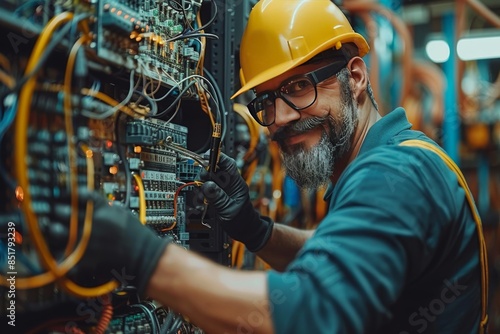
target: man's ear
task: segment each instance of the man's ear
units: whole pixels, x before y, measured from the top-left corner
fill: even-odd
[[[364,102],[361,99],[365,98],[364,92],[366,91],[368,84],[369,80],[369,76],[367,68],[365,62],[359,57],[353,57],[349,62],[347,66],[350,71],[351,75],[352,84],[353,96],[359,103]]]

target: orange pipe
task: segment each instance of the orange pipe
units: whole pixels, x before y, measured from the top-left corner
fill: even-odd
[[[477,0],[466,0],[467,4],[487,21],[494,26],[495,26],[500,29],[500,17],[498,16],[481,2]]]
[[[432,122],[434,126],[440,126],[443,120],[444,110],[443,92],[445,85],[445,79],[440,68],[431,63],[415,62],[413,65],[414,82],[416,83],[420,82],[426,87],[427,87],[432,97],[433,102],[431,110],[432,118]]]
[[[466,25],[466,5],[468,5],[488,22],[494,26],[500,27],[500,17],[498,16],[482,3],[477,0],[457,0],[456,13],[456,27],[455,42],[461,38]],[[457,79],[456,87],[458,94],[458,104],[460,109],[459,111],[462,115],[465,109],[466,97],[461,87],[461,83],[465,70],[465,63],[457,57],[456,61],[457,65]]]
[[[349,11],[355,13],[373,11],[387,18],[396,30],[404,44],[402,63],[403,74],[402,75],[403,80],[402,84],[400,100],[400,105],[403,105],[403,102],[410,92],[412,79],[411,67],[413,51],[413,47],[411,35],[407,26],[400,18],[395,15],[395,13],[388,8],[377,3],[365,1],[356,0],[354,1],[344,2],[344,8]]]

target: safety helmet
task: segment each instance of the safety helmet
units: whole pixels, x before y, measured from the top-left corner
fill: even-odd
[[[246,28],[242,37],[240,49],[240,79],[242,87],[231,97],[233,98],[248,90],[285,72],[304,63],[323,51],[333,48],[338,50],[346,43],[354,43],[357,47],[361,57],[368,53],[369,47],[365,39],[353,30],[349,22],[342,11],[329,0],[260,0],[251,11]]]

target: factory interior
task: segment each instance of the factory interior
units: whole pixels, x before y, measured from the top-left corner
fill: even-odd
[[[111,203],[125,207],[160,238],[170,238],[178,245],[224,267],[245,271],[271,271],[273,267],[244,244],[228,235],[216,220],[217,210],[204,199],[197,176],[205,168],[216,168],[211,154],[223,152],[234,160],[247,186],[253,208],[277,223],[303,230],[315,230],[329,211],[325,186],[304,190],[284,170],[279,144],[271,139],[268,129],[257,122],[246,107],[255,96],[249,91],[232,98],[240,88],[240,44],[251,10],[259,1],[253,0],[3,0],[0,5],[1,44],[0,49],[0,203],[1,333],[205,333],[204,327],[192,322],[188,316],[135,292],[133,287],[121,285],[119,277],[95,276],[94,281],[80,280],[70,273],[89,246],[91,219],[82,218],[86,209],[74,210],[66,220],[57,215],[56,206],[69,202],[72,209],[78,206],[79,189],[95,191]],[[363,57],[381,117],[402,106],[410,123],[440,146],[462,171],[480,216],[487,257],[489,333],[500,333],[500,0],[330,0],[344,12],[355,31],[365,38],[371,51]]]

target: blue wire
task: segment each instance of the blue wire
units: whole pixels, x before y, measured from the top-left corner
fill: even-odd
[[[15,118],[16,113],[17,109],[17,97],[16,100],[5,112],[0,122],[0,144],[3,137],[3,136],[12,123]]]
[[[0,146],[2,143],[3,137],[12,124],[15,118],[17,110],[17,97],[15,102],[10,105],[5,111],[1,120],[0,121]],[[8,175],[3,166],[2,161],[0,161],[0,173],[5,181],[11,188],[11,189],[15,189],[16,185],[15,182],[7,177]]]

